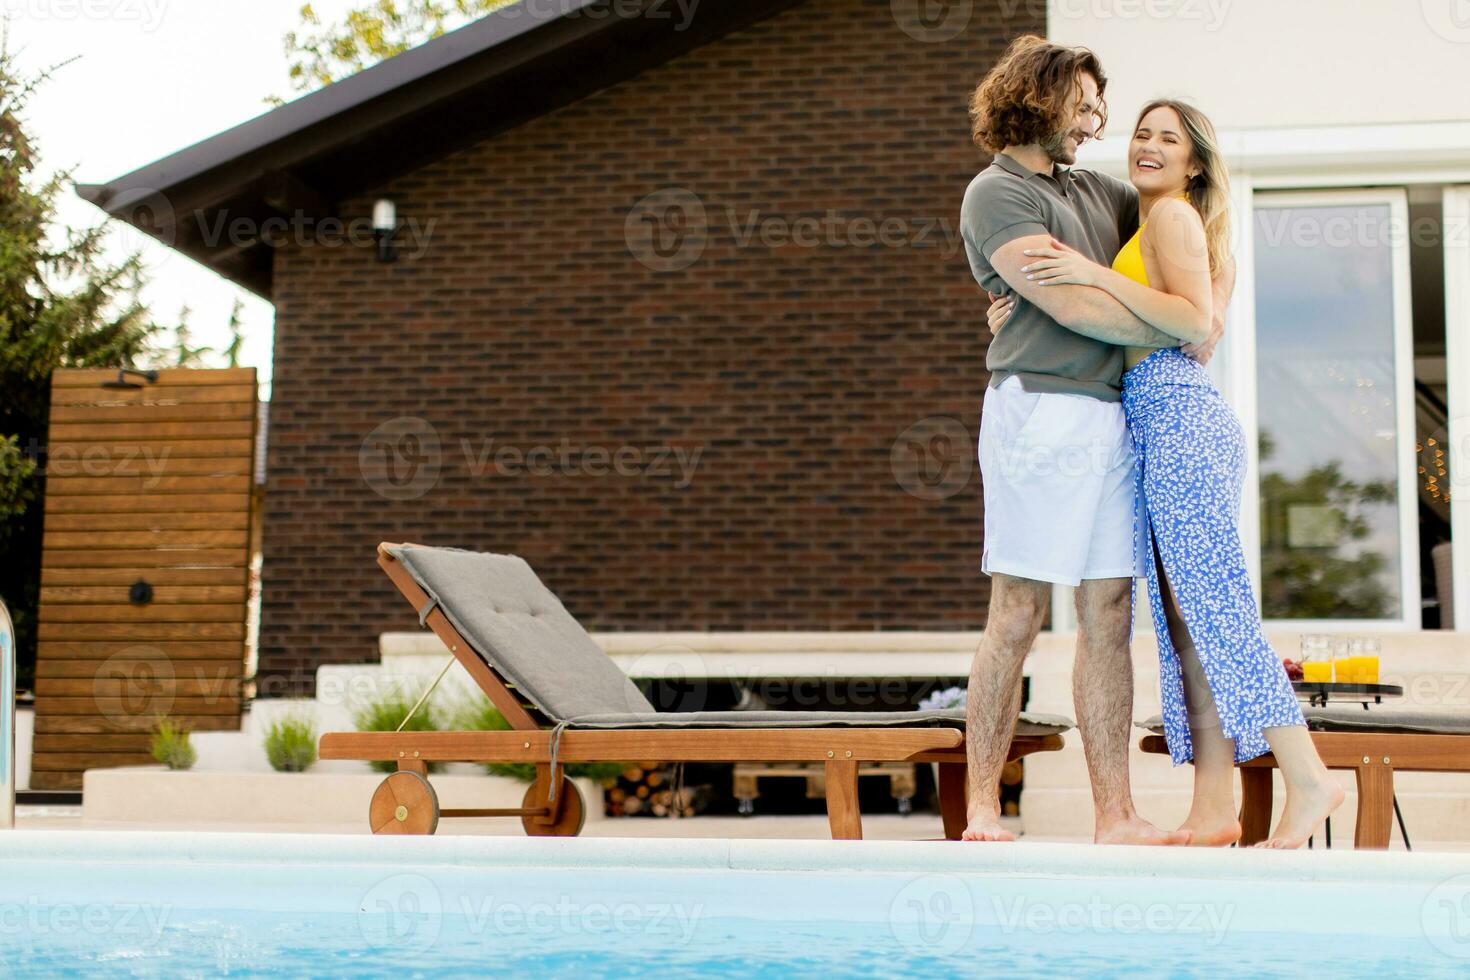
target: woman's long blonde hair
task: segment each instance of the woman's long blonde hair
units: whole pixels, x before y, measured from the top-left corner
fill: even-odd
[[[1144,117],[1156,108],[1168,107],[1177,113],[1191,141],[1193,162],[1199,169],[1199,173],[1187,182],[1186,191],[1188,198],[1201,217],[1205,230],[1209,263],[1212,275],[1219,272],[1231,254],[1230,194],[1228,170],[1213,125],[1205,114],[1190,104],[1172,98],[1160,98],[1147,103],[1140,112],[1134,128],[1135,133]]]

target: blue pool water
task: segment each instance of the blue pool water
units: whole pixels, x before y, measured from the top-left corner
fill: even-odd
[[[287,916],[273,913],[176,910],[157,935],[130,937],[38,936],[7,953],[4,974],[25,977],[90,976],[236,976],[403,977],[483,974],[598,977],[640,975],[734,977],[757,975],[846,977],[1011,975],[1138,977],[1374,976],[1464,977],[1470,970],[1438,958],[1429,944],[1341,944],[1293,933],[1239,935],[1213,946],[1184,937],[1008,934],[977,929],[959,949],[942,954],[919,951],[867,923],[809,922],[781,924],[759,919],[710,919],[700,922],[691,944],[677,936],[637,935],[572,922],[571,931],[551,934],[478,932],[451,918],[438,924],[424,919],[411,928],[437,935],[428,948],[365,937],[355,916],[342,914]]]
[[[529,842],[490,838],[403,842],[355,838],[298,838],[293,854],[271,854],[275,836],[222,840],[217,856],[196,840],[182,857],[164,835],[113,835],[106,846],[68,840],[54,855],[13,842],[50,836],[23,832],[0,844],[0,976],[430,976],[495,974],[592,977],[637,975],[885,977],[903,974],[1210,977],[1297,976],[1470,976],[1470,879],[1465,860],[1423,861],[1418,854],[1402,874],[1378,855],[1327,854],[1314,866],[1291,855],[1271,866],[1239,851],[1236,866],[1180,854],[1166,868],[1132,868],[1114,853],[1098,868],[1095,849],[1029,845],[949,861],[960,845],[880,845],[839,845],[769,841],[741,862],[712,842]]]

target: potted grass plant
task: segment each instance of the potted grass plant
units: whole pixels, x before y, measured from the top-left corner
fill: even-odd
[[[512,727],[499,710],[486,698],[482,696],[462,703],[452,713],[451,728],[467,731],[509,731]],[[623,763],[574,763],[564,765],[565,775],[574,778],[587,778],[602,784],[614,779],[623,769]],[[511,763],[490,762],[481,764],[488,774],[512,778],[527,783],[535,781],[536,767],[529,763]]]
[[[187,771],[197,762],[197,754],[191,743],[189,731],[164,717],[159,719],[155,726],[150,745],[150,751],[153,759],[172,771]]]
[[[274,770],[281,772],[304,772],[317,761],[317,737],[314,724],[308,719],[293,716],[280,719],[273,723],[266,732],[264,745],[268,761]]]
[[[423,693],[423,685],[410,689],[395,685],[383,695],[353,711],[353,722],[358,731],[375,732],[414,731],[414,732],[440,731],[438,707],[429,701],[421,705],[410,715]],[[391,773],[397,769],[396,763],[389,760],[375,760],[368,763],[375,772]],[[434,773],[442,771],[443,763],[430,762],[427,771]]]

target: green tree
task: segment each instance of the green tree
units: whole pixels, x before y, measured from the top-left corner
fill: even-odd
[[[178,322],[174,330],[174,341],[166,352],[171,367],[184,368],[199,368],[204,366],[205,355],[213,353],[214,349],[208,346],[192,346],[193,336],[188,323],[193,311],[186,304],[180,311]],[[239,326],[232,317],[232,327]]]
[[[309,2],[300,8],[301,29],[287,34],[284,40],[292,89],[301,95],[364,69],[459,27],[515,0],[377,0],[349,10],[341,24],[324,24]],[[266,101],[277,106],[286,101],[273,95]]]
[[[36,176],[37,148],[25,130],[24,115],[30,97],[56,68],[29,77],[18,68],[9,47],[8,30],[0,33],[0,393],[0,591],[15,620],[21,685],[33,677],[43,514],[44,460],[52,372],[57,368],[130,366],[147,351],[157,329],[140,300],[141,262],[136,254],[114,265],[101,257],[107,225],[81,231],[56,227],[56,199],[73,185],[69,170],[42,180]]]
[[[239,366],[240,355],[244,341],[244,333],[242,316],[244,305],[240,297],[235,297],[227,327],[230,337],[230,342],[222,352],[229,368],[234,368]]]

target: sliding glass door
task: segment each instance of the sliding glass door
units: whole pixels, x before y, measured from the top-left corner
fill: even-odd
[[[1252,226],[1259,485],[1261,604],[1265,620],[1419,626],[1420,618],[1407,211],[1404,192],[1392,189],[1256,194]]]
[[[1443,202],[1444,250],[1447,374],[1449,456],[1450,496],[1451,539],[1461,543],[1452,548],[1452,596],[1449,610],[1442,610],[1442,619],[1449,619],[1457,630],[1470,630],[1470,186],[1446,187]]]

